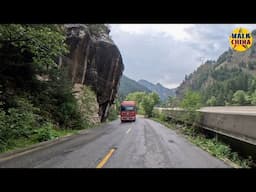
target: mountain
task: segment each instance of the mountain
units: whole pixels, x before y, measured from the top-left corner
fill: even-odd
[[[124,75],[121,77],[120,84],[118,92],[118,94],[123,100],[129,93],[136,92],[151,92],[148,88],[140,84],[134,80],[131,79]]]
[[[229,105],[232,101],[233,96],[236,91],[241,90],[250,96],[252,96],[252,92],[256,89],[256,46],[255,41],[251,48],[246,51],[242,52],[238,52],[231,49],[230,48],[222,54],[219,57],[216,61],[207,61],[202,65],[198,67],[195,71],[188,76],[186,75],[184,80],[177,89],[176,92],[178,98],[182,98],[184,94],[187,90],[199,91],[203,97],[203,101],[205,104],[209,101],[214,100],[215,104],[213,105]],[[256,29],[252,33],[254,40],[256,37]]]
[[[169,89],[163,86],[159,83],[155,84],[149,82],[145,80],[139,80],[138,82],[139,84],[144,86],[148,88],[150,91],[155,92],[159,95],[160,99],[163,101],[167,99],[168,99],[169,96],[174,96],[175,94],[175,89]]]

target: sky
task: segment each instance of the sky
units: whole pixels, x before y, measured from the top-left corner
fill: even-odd
[[[230,35],[235,28],[240,27],[244,27],[251,31],[256,29],[256,24],[110,24],[110,35],[120,50],[125,68],[124,74],[135,80],[145,79],[153,83],[160,83],[166,87],[171,88],[177,87],[183,80],[185,76],[191,73],[206,60],[216,60],[225,51],[230,47],[228,40]]]

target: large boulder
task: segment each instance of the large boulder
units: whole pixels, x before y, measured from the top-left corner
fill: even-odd
[[[121,76],[124,69],[122,58],[120,52],[114,42],[110,39],[109,35],[109,31],[101,31],[97,37],[92,35],[89,30],[88,25],[78,24],[67,24],[65,26],[67,37],[67,43],[69,47],[70,52],[67,56],[63,56],[60,61],[60,65],[68,66],[69,71],[69,75],[73,83],[77,83],[86,85],[91,87],[95,92],[97,96],[97,100],[99,107],[98,113],[101,121],[105,120],[107,116],[109,108],[114,101],[116,96]]]

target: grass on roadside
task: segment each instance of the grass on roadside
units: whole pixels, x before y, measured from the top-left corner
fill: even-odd
[[[46,122],[46,123],[42,125],[39,128],[35,129],[28,135],[16,138],[11,138],[4,140],[0,138],[0,154],[3,153],[8,152],[13,150],[27,147],[31,145],[46,141],[52,140],[61,137],[76,134],[80,131],[84,130],[88,128],[92,128],[96,127],[101,123],[97,123],[89,125],[83,129],[62,129],[55,127],[52,123],[48,122]]]
[[[78,133],[79,130],[69,130],[65,129],[67,130],[51,130],[49,134],[49,132],[47,133],[42,131],[40,134],[40,132],[37,134],[32,135],[28,138],[23,137],[21,138],[16,139],[12,139],[8,141],[8,145],[0,151],[0,153],[8,152],[12,150],[23,148],[27,147],[31,145],[45,141],[51,140],[56,138],[74,134]]]
[[[174,130],[178,130],[175,125],[174,123],[170,122],[169,123],[165,121],[161,120],[158,118],[153,117],[152,119],[151,117],[151,119],[160,123],[169,128]]]
[[[169,123],[158,118],[151,118],[154,120],[166,126],[167,127],[172,129],[178,132],[183,134],[190,142],[196,145],[209,153],[214,156],[228,163],[233,167],[238,168],[250,168],[252,165],[252,159],[253,158],[249,157],[246,159],[239,156],[237,152],[233,152],[230,147],[227,144],[223,143],[216,138],[211,138],[213,139],[206,138],[204,134],[199,133],[195,133],[195,131],[191,128],[183,126],[182,128],[178,129],[176,124],[172,122]]]
[[[70,135],[76,134],[80,133],[78,132],[86,129],[73,130],[75,129],[55,129],[52,127],[45,127],[39,129],[32,135],[28,137],[24,137],[13,139],[8,140],[8,144],[1,148],[0,153],[0,154],[3,153],[18,149],[24,148],[29,146],[35,144],[45,141],[47,141]],[[85,128],[94,128],[100,125],[100,123],[96,123],[98,124],[90,125],[92,126]]]

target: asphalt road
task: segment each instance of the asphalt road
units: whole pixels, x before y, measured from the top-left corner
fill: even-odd
[[[0,160],[0,167],[3,168],[88,168],[94,168],[98,167],[107,168],[228,168],[229,166],[209,154],[196,146],[190,143],[182,136],[177,134],[173,131],[154,121],[137,116],[136,122],[126,123],[122,123],[118,120],[103,125],[97,128],[92,129],[61,142],[42,149],[36,150],[26,154],[3,161]]]

